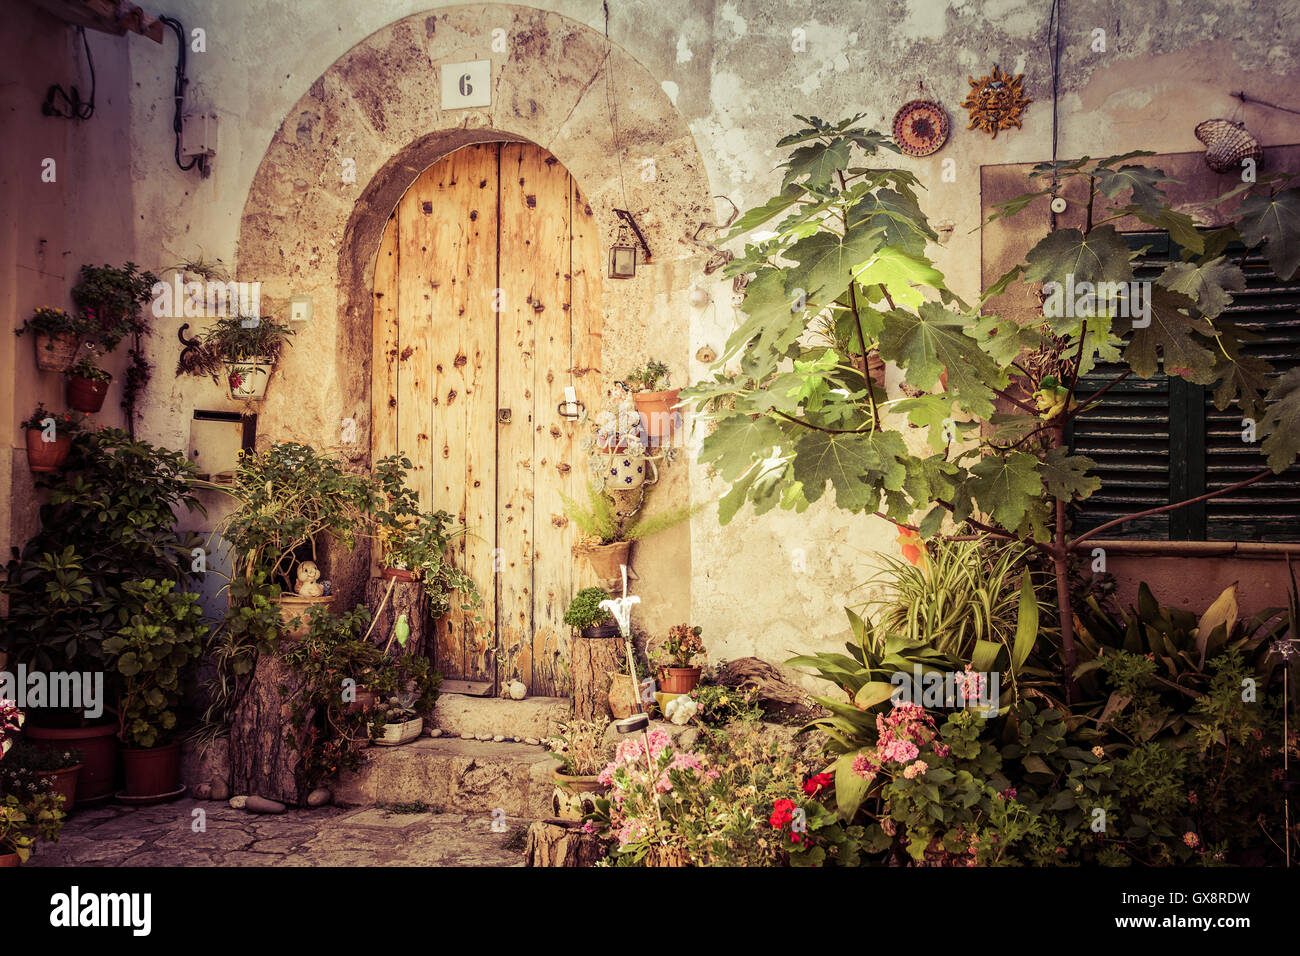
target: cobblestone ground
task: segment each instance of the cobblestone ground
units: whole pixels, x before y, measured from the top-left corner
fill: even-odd
[[[505,818],[506,832],[493,832],[489,814],[439,813],[397,813],[378,808],[290,810],[278,815],[260,815],[230,808],[226,803],[186,799],[151,807],[106,806],[75,811],[67,822],[58,844],[41,843],[26,866],[522,866],[522,830],[529,821]],[[206,829],[195,833],[196,810],[204,810]]]

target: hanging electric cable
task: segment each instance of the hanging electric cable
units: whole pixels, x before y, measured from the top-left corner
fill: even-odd
[[[182,23],[177,19],[167,16],[160,16],[158,20],[175,32],[178,44],[178,58],[175,70],[174,91],[174,112],[173,125],[175,140],[175,163],[183,172],[198,166],[202,174],[206,175],[206,156],[195,156],[187,164],[181,161],[181,141],[183,125],[183,112],[185,91],[189,81],[186,75],[186,65],[187,47],[185,30]]]
[[[81,37],[91,79],[91,88],[89,101],[82,101],[77,86],[71,85],[69,94],[60,84],[54,84],[49,87],[41,109],[43,115],[68,119],[87,120],[93,116],[95,108],[96,79],[94,65],[84,27],[78,27]],[[56,98],[62,100],[66,107],[56,106]]]

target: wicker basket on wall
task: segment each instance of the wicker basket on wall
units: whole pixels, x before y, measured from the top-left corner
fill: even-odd
[[[1262,155],[1262,145],[1243,125],[1224,118],[1217,118],[1202,122],[1195,129],[1195,135],[1206,147],[1206,163],[1214,172],[1223,173],[1239,169],[1243,159],[1250,158],[1258,162]]]

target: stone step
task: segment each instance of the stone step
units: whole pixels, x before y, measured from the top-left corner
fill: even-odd
[[[431,725],[442,730],[445,736],[459,736],[463,733],[541,739],[557,732],[558,724],[568,719],[570,712],[569,698],[532,697],[519,701],[502,698],[484,698],[453,694],[443,694],[438,697]]]
[[[490,815],[498,809],[511,817],[538,819],[552,815],[553,770],[559,765],[543,747],[520,744],[487,742],[446,737],[432,738],[425,736],[411,743],[394,747],[371,747],[363,752],[363,765],[356,771],[341,774],[334,789],[335,804],[353,806],[423,803],[438,811]]]

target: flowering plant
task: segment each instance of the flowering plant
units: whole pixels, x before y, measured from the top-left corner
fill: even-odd
[[[704,647],[701,636],[703,628],[683,623],[671,627],[666,640],[658,649],[656,656],[664,665],[679,668],[690,668],[695,658],[704,656]]]
[[[83,316],[71,314],[62,309],[48,306],[42,306],[34,311],[31,317],[25,320],[23,326],[15,331],[15,335],[21,335],[28,331],[53,337],[57,335],[67,333],[79,336],[87,334],[91,327]],[[53,348],[51,343],[47,348]]]
[[[92,358],[84,357],[68,370],[67,375],[74,378],[81,378],[95,382],[109,382],[113,378],[110,373],[96,365]]]
[[[624,395],[612,409],[603,409],[595,418],[594,450],[598,452],[619,452],[634,456],[643,456],[646,452],[646,435],[643,423],[634,401],[630,396]],[[589,434],[582,442],[585,448],[592,451],[593,439]]]
[[[45,428],[44,423],[46,419],[54,419],[56,437],[72,437],[81,432],[85,427],[86,416],[70,412],[56,413],[45,410],[43,403],[39,403],[32,415],[21,423],[20,427],[24,429],[41,430]]]
[[[9,751],[13,744],[13,738],[20,730],[25,718],[24,714],[18,707],[15,701],[0,697],[0,759]]]

